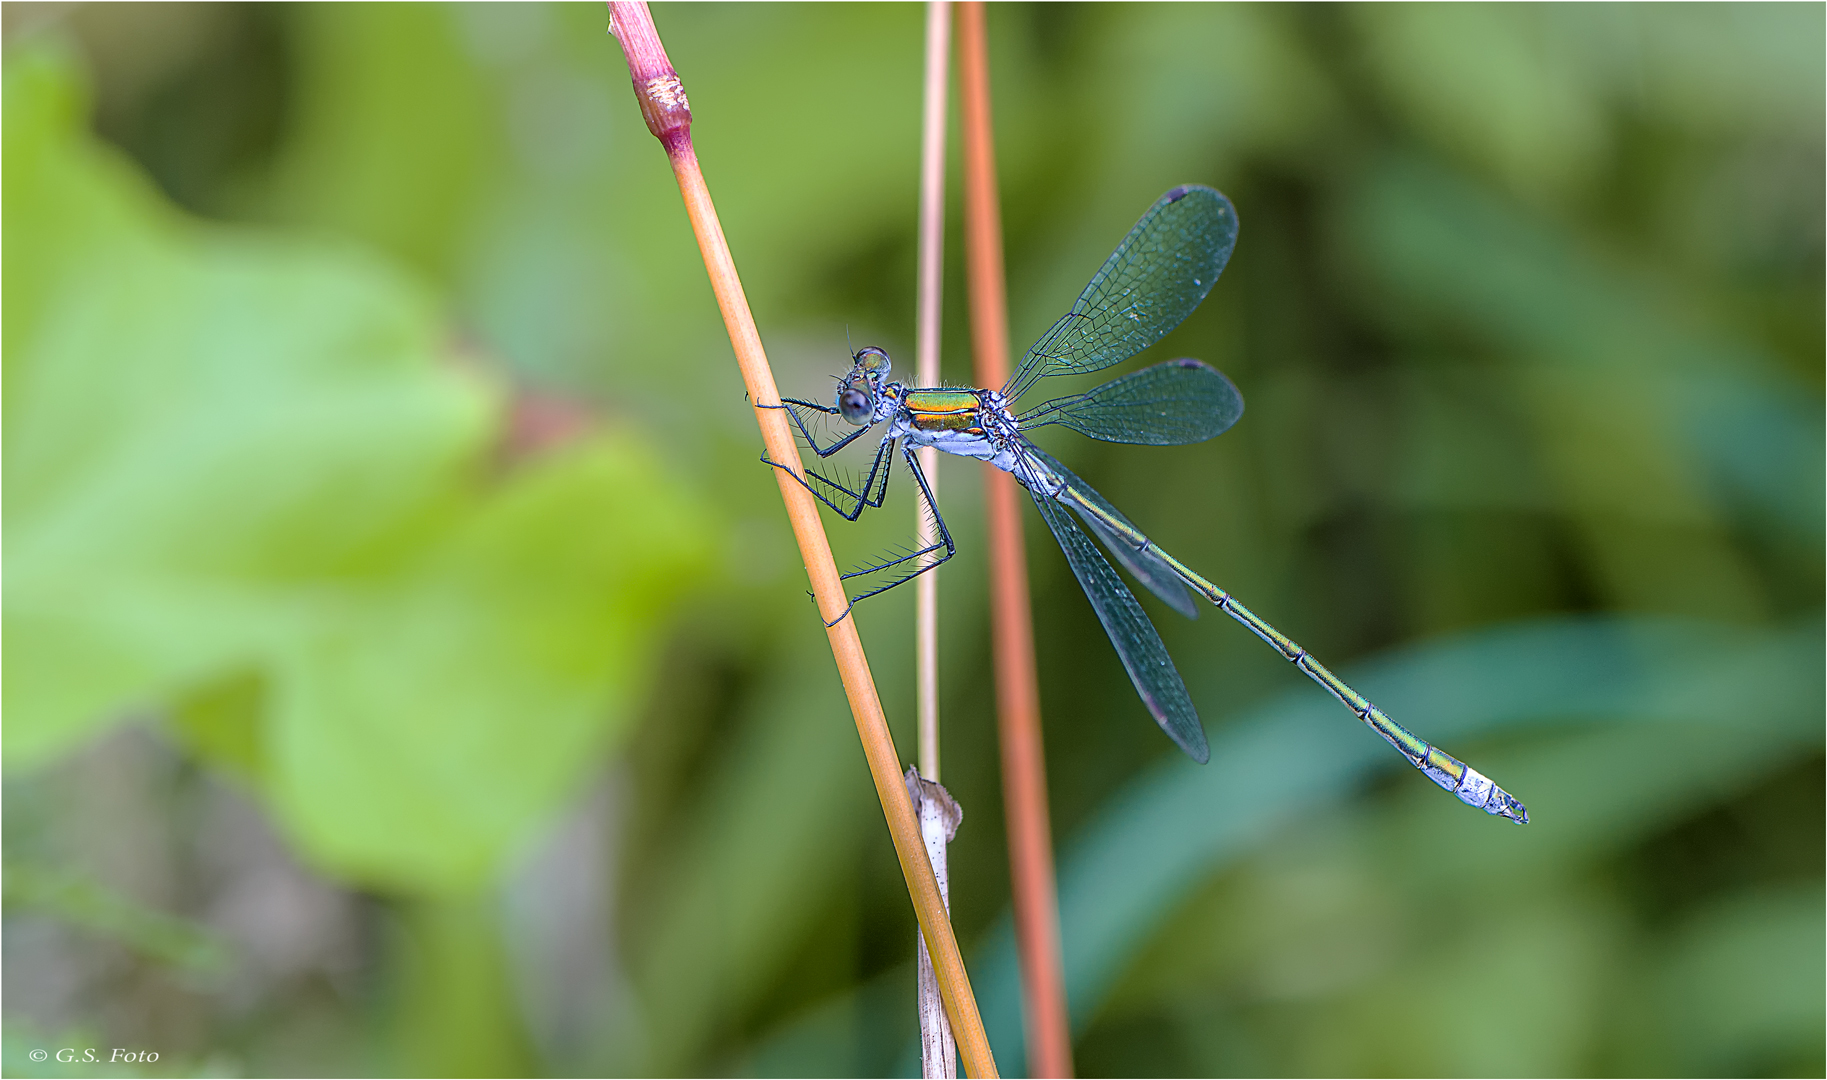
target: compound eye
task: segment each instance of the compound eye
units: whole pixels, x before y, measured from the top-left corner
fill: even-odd
[[[885,378],[891,370],[892,365],[888,354],[876,347],[866,347],[858,352],[854,358],[854,362],[859,369],[869,374]]]
[[[838,395],[837,404],[840,413],[844,420],[854,425],[860,426],[866,423],[874,411],[869,396],[856,388],[842,390]]]

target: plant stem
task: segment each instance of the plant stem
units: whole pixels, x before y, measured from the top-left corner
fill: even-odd
[[[951,21],[949,0],[928,0],[927,11],[919,223],[916,331],[916,385],[940,386],[940,323],[943,259],[945,133]],[[938,572],[935,567],[916,579],[916,710],[918,721],[919,769],[908,785],[912,795],[930,788],[939,793],[940,757],[938,655]],[[949,1080],[956,1076],[956,1046],[923,934],[916,943],[918,1012],[921,1028],[922,1076],[934,1080]],[[946,848],[958,821],[939,812],[935,799],[915,798],[925,845],[949,911]],[[917,547],[931,550],[939,540],[935,520],[916,502]],[[937,496],[940,453],[927,446],[916,451],[932,496]]]
[[[813,497],[801,482],[773,469],[823,619],[828,623],[828,637],[922,933],[929,944],[947,1013],[957,1037],[968,1076],[994,1077],[995,1066],[964,965],[898,764],[898,758],[855,625]],[[610,2],[610,29],[623,48],[643,118],[668,155],[771,460],[799,469],[799,457],[761,341],[695,153],[690,133],[691,113],[681,82],[664,51],[645,2]]]
[[[919,950],[920,962],[917,974],[918,1006],[921,1034],[922,1077],[931,1080],[949,1080],[956,1077],[957,1047],[944,1011],[942,999],[928,953],[921,940]],[[908,790],[919,815],[923,834],[941,891],[949,903],[949,890],[945,859],[945,846],[953,837],[962,819],[962,811],[942,785],[921,778],[917,770],[910,768],[905,775]]]
[[[940,367],[940,319],[942,294],[945,144],[950,27],[950,0],[928,0],[919,226],[916,340],[916,378],[919,386],[942,386]],[[928,781],[940,782],[938,707],[937,588],[938,570],[932,570],[916,578],[916,660],[920,772]],[[940,452],[934,447],[922,447],[916,452],[933,494],[937,496]],[[923,508],[916,506],[917,547],[930,548],[939,541],[935,524]]]
[[[1072,1066],[1047,796],[1036,665],[1018,486],[1011,475],[992,468],[985,471],[986,516],[989,536],[991,601],[1004,795],[1015,925],[1022,979],[1024,1027],[1031,1076],[1070,1077]],[[1008,376],[1006,294],[989,91],[984,4],[975,0],[958,4],[958,35],[967,259],[977,385],[999,388]]]

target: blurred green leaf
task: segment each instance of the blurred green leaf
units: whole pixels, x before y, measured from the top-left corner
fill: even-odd
[[[286,220],[339,231],[384,249],[433,279],[451,278],[469,240],[460,224],[501,162],[502,134],[498,103],[483,75],[469,62],[457,21],[444,5],[381,4],[377,5],[304,5],[287,10],[296,27],[296,78],[310,90],[300,95],[292,132],[268,182],[262,210]]]
[[[1816,629],[1778,635],[1700,624],[1643,620],[1552,621],[1492,630],[1407,649],[1348,677],[1349,681],[1425,738],[1456,740],[1501,728],[1612,717],[1631,726],[1596,728],[1579,749],[1543,751],[1536,769],[1484,754],[1473,761],[1530,806],[1533,821],[1520,832],[1465,807],[1416,776],[1403,779],[1429,787],[1425,819],[1450,837],[1405,827],[1411,857],[1446,877],[1502,867],[1512,874],[1570,843],[1616,845],[1632,834],[1630,820],[1646,824],[1667,816],[1670,802],[1685,802],[1764,766],[1771,754],[1819,745],[1820,641]],[[1198,881],[1270,840],[1276,830],[1345,796],[1370,772],[1399,760],[1372,734],[1355,730],[1337,703],[1303,685],[1233,721],[1212,736],[1213,761],[1203,769],[1178,759],[1144,774],[1108,803],[1061,858],[1060,901],[1068,993],[1077,1025],[1095,1016],[1112,984],[1156,927]],[[1023,1058],[1013,942],[1005,920],[992,934],[971,971],[1000,1066],[1014,1072]],[[1662,754],[1657,747],[1698,724],[1704,734],[1691,753]],[[1451,851],[1450,869],[1431,856]]]
[[[707,521],[639,445],[623,437],[585,443],[544,459],[464,519],[417,564],[381,589],[339,597],[339,611],[277,661],[280,694],[273,711],[273,795],[312,850],[343,872],[376,883],[463,888],[483,880],[501,855],[571,790],[646,693],[656,622],[708,555]]]
[[[1375,75],[1402,115],[1451,157],[1481,167],[1520,194],[1570,203],[1592,185],[1616,150],[1617,126],[1606,113],[1622,106],[1694,127],[1781,129],[1791,124],[1819,127],[1822,56],[1808,44],[1823,33],[1822,13],[1806,5],[1748,11],[1710,5],[1643,7],[1624,5],[1459,5],[1438,9],[1409,6],[1355,9],[1348,14]]]
[[[35,766],[133,711],[173,707],[198,749],[257,779],[307,853],[342,876],[397,888],[469,890],[573,788],[641,694],[656,621],[709,555],[704,513],[630,434],[593,437],[533,462],[499,485],[480,482],[502,392],[454,360],[423,293],[360,254],[182,222],[139,179],[80,133],[77,83],[67,62],[37,51],[7,65],[7,218],[31,224],[6,234],[7,300],[7,629],[13,644],[6,741],[8,767]]]
[[[511,995],[511,982],[490,896],[479,895],[417,899],[403,905],[393,939],[396,978],[393,1026],[393,1071],[400,1075],[475,1077],[527,1076],[531,1071],[532,1052]]]
[[[854,853],[879,818],[838,684],[830,678],[829,657],[816,619],[806,619],[779,629],[777,666],[754,698],[760,722],[748,726],[734,745],[720,748],[703,797],[669,832],[668,850],[645,884],[644,933],[630,945],[630,970],[638,981],[648,1015],[641,1061],[620,1063],[627,1071],[665,1073],[685,1069],[691,1049],[711,1042],[768,991],[764,975],[800,953],[850,949],[840,927],[841,882],[855,870]]]
[[[29,766],[71,746],[124,709],[151,705],[200,677],[269,652],[311,616],[315,586],[384,570],[455,493],[460,469],[488,436],[497,405],[482,382],[440,362],[439,334],[425,296],[360,255],[189,225],[164,208],[139,178],[80,133],[80,94],[69,65],[39,51],[9,61],[6,78],[6,214],[25,227],[7,230],[6,341],[7,623],[13,644],[6,746],[9,767]]]
[[[1378,76],[1405,113],[1449,151],[1484,166],[1526,192],[1559,195],[1590,178],[1608,148],[1602,105],[1590,92],[1584,72],[1564,51],[1547,48],[1547,41],[1560,29],[1543,8],[1501,5],[1458,5],[1438,11],[1415,7],[1355,11],[1353,21]]]
[[[1548,453],[1577,505],[1606,514],[1629,514],[1685,523],[1711,523],[1720,517],[1718,502],[1747,506],[1818,540],[1822,515],[1822,433],[1817,396],[1762,350],[1705,325],[1667,282],[1609,265],[1557,230],[1530,219],[1478,187],[1437,167],[1403,159],[1376,171],[1345,215],[1361,261],[1403,298],[1403,313],[1424,312],[1499,344],[1515,361],[1516,389],[1532,407]]]
[[[1650,1059],[1639,1066],[1692,1075],[1781,1072],[1808,1065],[1818,1054],[1823,1011],[1827,1006],[1820,976],[1823,951],[1827,949],[1822,920],[1823,896],[1818,884],[1779,892],[1759,892],[1735,898],[1697,914],[1677,930],[1674,945],[1660,966],[1644,1002],[1656,1019]]]

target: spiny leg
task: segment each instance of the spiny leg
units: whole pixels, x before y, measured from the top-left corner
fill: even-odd
[[[945,555],[899,579],[854,599],[866,598],[905,582],[950,559],[955,553],[955,545],[938,510],[928,482],[911,447],[903,446],[902,451],[919,488],[922,500],[940,535],[938,542],[867,567],[839,575],[845,579],[866,575],[945,549]]]
[[[819,473],[802,467],[804,475],[782,463],[774,461],[764,452],[760,460],[789,474],[819,500],[849,521],[856,521],[864,508],[880,508],[886,495],[892,464],[892,439],[884,439],[880,445],[861,493],[854,491]],[[842,506],[810,483],[808,477],[855,501],[848,508]]]
[[[819,458],[826,458],[840,450],[872,428],[873,424],[855,430],[827,447],[821,449],[798,410],[801,406],[828,415],[839,415],[839,409],[799,399],[783,399],[780,405],[757,405],[758,408],[786,410],[809,447]]]
[[[886,583],[851,598],[844,612],[826,624],[832,627],[842,620],[858,602],[880,594],[909,581],[943,564],[955,555],[955,544],[939,511],[927,480],[911,447],[903,445],[902,452],[927,512],[931,515],[940,538],[938,542],[879,563],[840,575],[843,580],[875,573],[932,555],[943,549],[943,554]]]

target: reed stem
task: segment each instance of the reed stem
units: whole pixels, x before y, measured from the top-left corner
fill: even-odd
[[[950,0],[928,0],[926,21],[916,314],[916,385],[941,386],[940,341],[943,253],[945,136],[951,24]],[[938,568],[916,578],[916,706],[921,786],[910,785],[910,794],[930,790],[940,794],[940,763],[938,648]],[[949,1080],[956,1076],[956,1046],[923,935],[917,943],[917,987],[922,1049],[922,1075],[929,1080]],[[915,798],[925,845],[949,911],[947,846],[957,826],[956,816],[941,815],[934,799]],[[939,541],[935,520],[916,500],[917,547],[931,551]],[[926,446],[916,452],[932,495],[937,497],[940,453]]]
[[[828,622],[828,637],[922,933],[929,946],[945,1006],[969,1077],[994,1077],[995,1066],[957,943],[898,763],[898,758],[855,625],[814,499],[808,490],[792,477],[773,469],[823,619]],[[625,53],[637,101],[647,124],[668,155],[771,460],[799,469],[797,448],[782,409],[774,379],[698,161],[690,132],[691,114],[682,83],[666,55],[645,2],[610,2],[610,29]]]
[[[991,607],[1004,797],[1015,927],[1022,980],[1024,1028],[1030,1074],[1039,1077],[1071,1077],[1072,1065],[1046,784],[1037,674],[1018,484],[1010,474],[986,467],[984,481],[990,554]],[[967,264],[977,385],[1000,388],[1008,378],[1008,337],[1002,237],[992,130],[984,4],[971,0],[957,5]]]
[[[943,249],[945,143],[951,9],[949,0],[929,0],[927,18],[919,223],[916,336],[916,379],[919,386],[942,386],[940,358]],[[917,654],[916,659],[920,771],[927,780],[940,782],[938,707],[937,586],[939,570],[934,569],[916,579]],[[934,447],[921,447],[916,453],[935,498],[938,492],[940,452]],[[924,509],[916,504],[918,548],[931,548],[939,542],[936,526]]]

